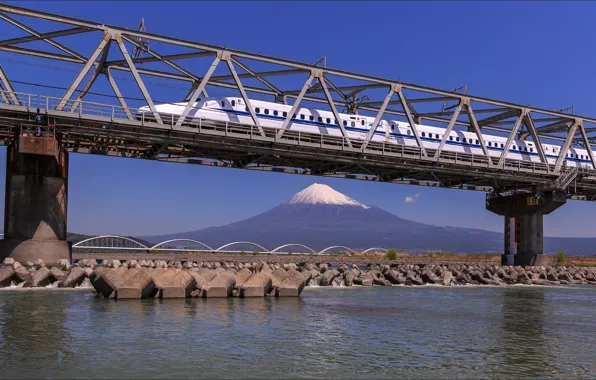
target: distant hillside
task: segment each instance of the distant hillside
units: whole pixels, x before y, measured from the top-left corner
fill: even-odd
[[[374,247],[394,247],[401,251],[420,253],[434,251],[458,253],[497,253],[503,251],[503,234],[484,230],[452,227],[440,227],[406,220],[377,207],[364,205],[325,185],[314,184],[295,195],[288,201],[256,216],[220,227],[212,227],[194,231],[156,236],[146,236],[141,238],[154,243],[170,239],[185,238],[197,240],[214,247],[235,241],[252,241],[270,249],[289,243],[297,243],[306,245],[318,250],[334,245],[342,245],[357,249],[364,249]],[[550,254],[562,250],[571,255],[591,255],[596,253],[596,238],[557,238],[547,237],[545,241],[545,251]]]

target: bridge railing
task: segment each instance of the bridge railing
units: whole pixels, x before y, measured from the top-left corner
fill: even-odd
[[[111,121],[125,121],[129,123],[136,123],[143,127],[164,128],[174,129],[178,120],[177,115],[160,113],[162,124],[156,121],[153,113],[145,111],[139,112],[139,108],[130,108],[114,105],[87,101],[75,100],[64,101],[57,97],[27,93],[0,91],[1,98],[11,107],[26,108],[27,112],[52,113],[82,117],[98,117],[105,118]],[[355,139],[351,139],[352,148],[350,148],[345,137],[287,130],[281,139],[276,138],[279,129],[270,127],[261,127],[266,136],[261,135],[259,129],[253,125],[227,121],[225,122],[193,117],[188,117],[181,128],[201,133],[208,133],[213,132],[222,133],[226,136],[233,136],[272,141],[287,144],[313,146],[329,149],[336,149],[360,152],[363,142]],[[368,154],[416,159],[421,161],[450,163],[457,165],[473,166],[522,172],[551,174],[554,167],[553,163],[547,165],[540,162],[530,162],[507,158],[499,165],[493,163],[497,160],[494,156],[492,167],[486,156],[442,150],[439,156],[435,158],[435,150],[431,148],[426,148],[427,156],[423,156],[420,148],[400,144],[375,141],[370,141],[364,151]]]

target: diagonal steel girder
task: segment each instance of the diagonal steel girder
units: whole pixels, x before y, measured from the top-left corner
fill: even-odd
[[[21,105],[17,95],[13,88],[11,83],[3,69],[0,64],[0,82],[3,88],[7,92],[2,92],[2,96],[6,103],[10,104],[8,97],[10,96],[14,105]]]
[[[327,87],[325,79],[321,72],[317,72],[317,76],[316,76],[324,91],[328,104],[331,109],[337,124],[349,148],[352,148],[352,144],[348,135],[343,125],[343,124],[331,95]]]
[[[104,64],[106,59],[108,55],[111,44],[111,39],[103,49],[101,57],[98,64],[97,64],[93,73],[88,80],[73,102],[73,103],[69,111],[74,112],[76,108],[87,93],[99,75],[104,69]]]
[[[593,151],[591,146],[587,135],[586,130],[583,124],[583,121],[579,120],[578,123],[578,127],[580,131],[583,140],[584,146],[589,156],[592,166],[593,169],[596,169],[596,162]]]
[[[473,111],[470,102],[470,98],[464,98],[463,102],[468,118],[473,129],[481,145],[483,152],[487,159],[489,166],[493,166],[494,164],[491,156],[490,156],[482,135],[480,128],[477,122]]]
[[[537,132],[537,129],[531,116],[529,110],[525,110],[524,113],[523,123],[530,134],[534,143],[536,149],[537,149],[541,162],[546,165],[547,170],[550,171],[550,169],[544,150]]]
[[[79,85],[95,62],[99,55],[103,50],[105,46],[111,39],[111,35],[106,31],[102,39],[83,67],[73,81],[70,86],[66,91],[64,95],[56,108],[57,111],[61,111],[70,99],[72,95],[76,90]]]
[[[182,113],[179,117],[176,123],[176,126],[181,126],[194,104],[197,100],[199,96],[204,90],[207,83],[212,74],[215,70],[220,61],[219,55],[215,57],[213,62],[205,75],[201,80],[199,84],[192,94],[185,107]]]
[[[516,136],[525,115],[525,110],[519,113],[513,128],[511,132],[508,137],[507,141],[501,154],[498,162],[498,166],[502,166],[504,163],[512,143]]]
[[[126,115],[129,120],[133,120],[134,119],[127,105],[125,100],[120,91],[115,80],[111,74],[110,68],[105,69],[105,74],[111,87],[115,94],[120,104]]]
[[[222,59],[225,60],[232,75],[236,83],[238,89],[248,109],[252,119],[255,125],[258,129],[261,136],[266,136],[264,131],[261,126],[259,120],[256,115],[254,108],[252,106],[250,101],[234,67],[234,65],[231,59],[231,55],[227,52],[223,52]]]
[[[87,28],[76,27],[52,32],[44,33],[39,34],[39,36],[30,36],[14,38],[6,40],[0,40],[0,46],[5,46],[25,43],[35,41],[42,39],[46,39],[83,33],[93,31]]]
[[[567,154],[570,148],[578,126],[578,122],[576,118],[571,125],[568,130],[564,145],[560,150],[560,152],[555,164],[554,173],[560,173],[560,170],[563,163],[566,160]]]
[[[231,58],[231,60],[249,74],[256,79],[275,92],[279,95],[283,92],[282,91],[267,80],[257,75],[258,73],[255,72],[251,69],[245,64],[237,59]]]
[[[315,76],[315,73],[311,73],[306,81],[303,86],[298,96],[294,102],[291,109],[283,123],[280,129],[276,135],[276,138],[279,139],[283,136],[284,131],[286,130],[297,111],[300,104],[306,92]]]
[[[164,58],[160,55],[154,51],[149,49],[145,46],[139,43],[133,39],[122,36],[122,38],[130,43],[134,46],[146,52],[155,58],[176,70],[189,77],[193,79],[196,83],[202,79],[195,75],[191,72],[185,69],[176,63]]]
[[[144,84],[124,44],[120,35],[115,35],[114,38],[120,49],[124,58],[126,60],[137,85],[142,93],[146,101],[148,106],[152,112],[157,123],[164,124],[149,94],[147,89]]]
[[[520,110],[518,109],[512,109],[490,117],[485,118],[481,120],[478,120],[478,126],[482,128],[483,127],[494,123],[499,121],[518,116],[520,114]],[[478,110],[475,111],[475,113],[478,114]]]
[[[43,37],[40,33],[24,24],[0,12],[0,18],[34,36],[38,39],[42,40],[47,43],[64,52],[80,60],[80,62],[86,62],[86,58],[65,46],[55,41],[50,38]]]
[[[395,91],[397,94],[401,103],[403,109],[406,115],[406,117],[420,150],[423,157],[428,157],[426,150],[422,143],[418,132],[417,127],[411,114],[407,100],[403,93],[401,85],[395,87]]]
[[[390,89],[383,102],[367,135],[362,145],[361,150],[364,152],[368,144],[375,134],[382,117],[387,106],[396,89],[394,85]],[[388,128],[388,126],[385,127]]]
[[[446,130],[445,130],[438,148],[437,149],[434,156],[435,159],[438,159],[450,134],[454,127],[457,120],[462,109],[463,104],[460,98],[451,119],[448,125]]]

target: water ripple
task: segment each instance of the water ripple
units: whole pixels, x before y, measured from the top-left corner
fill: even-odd
[[[376,288],[307,288],[299,299],[211,299],[116,301],[97,298],[87,291],[24,291],[20,289],[3,292],[0,298],[0,369],[6,378],[269,378],[494,378],[596,378],[596,308],[596,290],[589,287],[505,287],[412,288],[404,287]]]

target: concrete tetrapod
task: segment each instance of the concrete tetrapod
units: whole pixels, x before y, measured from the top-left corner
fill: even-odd
[[[115,296],[116,299],[130,299],[149,298],[154,297],[157,291],[151,278],[145,270],[139,270],[138,272],[129,277],[116,289]]]
[[[156,282],[156,285],[159,290],[158,292],[159,298],[183,298],[190,297],[191,293],[196,287],[196,281],[189,273],[189,272],[176,269],[168,269],[160,276]]]
[[[133,275],[137,273],[137,269],[129,269],[122,267],[117,268],[119,269],[109,269],[101,272],[101,274],[97,276],[93,282],[93,285],[96,290],[100,294],[107,298],[114,295],[114,291],[119,287],[126,281],[128,277]]]
[[[272,286],[272,281],[270,273],[266,271],[262,271],[251,276],[244,284],[240,289],[240,297],[264,297],[271,290]]]
[[[252,272],[248,269],[247,268],[243,268],[237,272],[235,276],[235,288],[238,289],[252,276]]]
[[[64,280],[59,283],[59,287],[69,288],[73,288],[81,284],[87,276],[85,269],[78,267],[73,267],[67,276],[65,280]]]
[[[40,269],[34,272],[31,277],[24,285],[24,287],[43,287],[47,286],[50,282],[51,278],[51,271],[46,267],[40,267]]]
[[[306,282],[304,276],[296,270],[291,269],[287,271],[288,275],[283,281],[280,286],[276,288],[275,295],[278,297],[298,297],[301,293],[304,288]]]
[[[203,289],[207,286],[212,279],[217,276],[217,272],[213,271],[206,268],[202,268],[197,271],[193,270],[188,272],[194,279],[196,283],[196,289],[191,293],[191,297],[201,297]]]
[[[4,267],[0,268],[0,288],[3,287],[9,286],[11,283],[12,278],[14,273],[14,269],[10,266],[6,266],[8,267]]]
[[[235,277],[233,273],[227,272],[219,272],[219,274],[210,281],[208,285],[204,289],[202,295],[206,298],[224,298],[232,296],[232,292],[234,288],[235,282]]]

